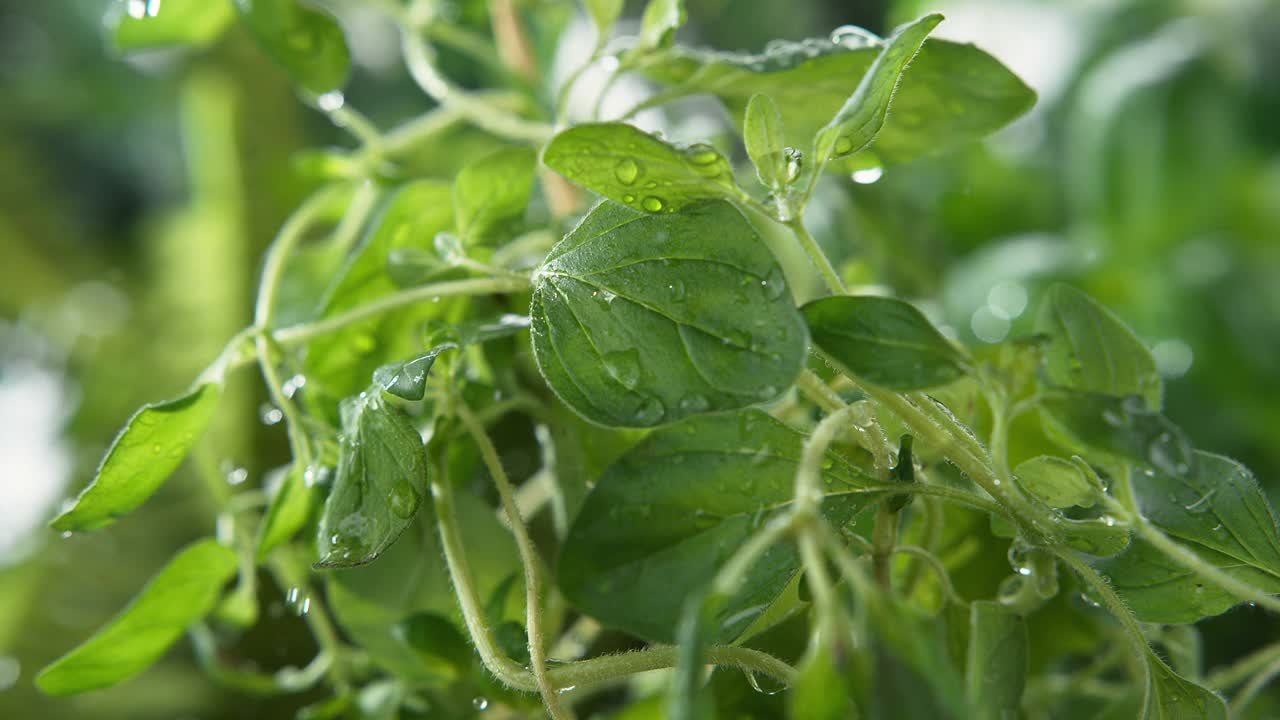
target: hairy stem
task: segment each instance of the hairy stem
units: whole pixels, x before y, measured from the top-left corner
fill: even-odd
[[[802,218],[795,218],[784,224],[791,229],[800,245],[822,277],[830,293],[834,295],[846,295],[847,291],[841,278],[815,239],[804,226]]]

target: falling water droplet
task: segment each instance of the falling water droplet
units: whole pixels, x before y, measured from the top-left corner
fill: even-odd
[[[880,167],[872,167],[855,171],[851,174],[851,178],[855,183],[862,184],[872,184],[878,181],[883,175],[883,169]]]
[[[489,707],[489,703],[488,699],[477,695],[472,701],[473,707],[478,711],[484,711]]]
[[[270,426],[278,424],[282,421],[284,416],[281,409],[269,403],[263,403],[259,409],[259,416],[263,425]]]

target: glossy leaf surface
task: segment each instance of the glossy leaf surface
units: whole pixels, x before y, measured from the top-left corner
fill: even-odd
[[[426,493],[427,468],[421,435],[404,412],[388,404],[375,391],[343,402],[342,441],[336,475],[320,519],[317,542],[318,567],[341,567],[365,564],[377,558],[410,525]]]
[[[928,35],[942,20],[941,14],[931,14],[901,27],[890,36],[851,96],[815,138],[815,155],[820,162],[847,156],[865,149],[875,138],[883,127],[900,80],[907,66],[919,50]]]
[[[805,328],[791,301],[780,267],[748,222],[728,203],[704,204],[675,215],[647,215],[607,201],[597,207],[552,250],[538,274],[531,306],[533,348],[544,377],[565,403],[592,422],[615,427],[650,427],[707,411],[734,409],[775,398],[793,382],[800,369],[805,347]]]
[[[46,667],[36,678],[36,684],[45,694],[64,695],[115,685],[150,666],[180,637],[186,628],[206,615],[214,606],[224,585],[236,572],[236,554],[210,538],[187,546],[166,565],[125,609],[87,641]]]
[[[790,507],[803,436],[759,410],[748,410],[737,413],[696,417],[655,432],[611,466],[589,494],[570,531],[559,562],[559,584],[572,603],[601,622],[655,642],[671,642],[686,599],[704,586],[733,551],[763,524]],[[782,543],[768,550],[749,572],[740,592],[716,606],[709,633],[718,643],[736,637],[773,602],[800,567],[795,547]],[[832,455],[823,474],[832,493],[823,504],[823,511],[836,527],[845,524],[863,504],[862,495],[848,492],[871,482],[861,472]]]
[[[217,407],[222,385],[206,382],[178,399],[145,406],[134,415],[115,439],[99,467],[93,482],[76,498],[73,505],[52,521],[52,528],[61,531],[87,531],[107,525],[144,503],[178,467],[207,428]]]
[[[802,310],[814,344],[828,357],[857,378],[892,389],[902,391],[933,387],[956,379],[967,373],[968,361],[964,353],[948,340],[911,304],[895,299],[870,296],[841,296],[824,298],[807,304]]]
[[[1021,486],[1051,507],[1064,508],[1073,506],[1090,507],[1096,503],[1098,490],[1075,464],[1067,460],[1051,456],[1041,455],[1020,463],[1014,470],[1014,474]]]
[[[751,97],[747,105],[743,126],[743,137],[746,150],[755,168],[760,182],[767,188],[776,191],[784,187],[791,181],[788,171],[788,159],[785,153],[782,116],[776,104],[769,96],[757,94]]]
[[[1195,460],[1193,450],[1181,429],[1162,414],[1148,410],[1144,401],[1135,395],[1125,399],[1112,396],[1080,392],[1051,391],[1046,393],[1041,403],[1041,417],[1047,433],[1054,439],[1069,449],[1082,452],[1090,450],[1106,452],[1118,457],[1135,460],[1164,473],[1180,476],[1193,472]]]
[[[710,145],[699,144],[684,148],[670,144],[629,124],[621,123],[599,123],[575,126],[558,134],[546,148],[543,158],[545,164],[571,180],[614,201],[648,213],[673,213],[697,202],[733,196],[735,188],[732,170],[727,159]]]
[[[340,89],[346,82],[350,61],[350,56],[342,29],[331,15],[294,0],[234,0],[243,24],[261,48],[303,88],[317,95]]]

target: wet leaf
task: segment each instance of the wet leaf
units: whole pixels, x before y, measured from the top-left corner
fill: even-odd
[[[380,368],[374,373],[374,383],[385,392],[406,401],[421,401],[425,395],[427,377],[439,354],[445,350],[456,347],[452,342],[433,348],[424,354],[405,362]]]
[[[789,387],[800,370],[805,348],[805,328],[791,301],[781,269],[751,225],[728,203],[703,204],[676,215],[647,215],[610,202],[600,204],[552,250],[537,275],[531,307],[533,349],[545,379],[564,402],[590,421],[613,427],[651,427],[699,413],[739,408],[775,398]]]
[[[221,384],[205,382],[182,397],[161,403],[146,405],[133,416],[113,442],[99,467],[92,483],[82,491],[71,506],[51,522],[52,528],[60,531],[88,531],[108,525],[145,502],[177,468],[209,425],[221,394]]]
[[[46,694],[65,695],[112,686],[140,672],[158,660],[191,624],[199,620],[212,610],[225,584],[236,572],[237,559],[234,551],[206,538],[184,548],[156,575],[130,604],[91,638],[42,670],[35,680],[37,687]]]
[[[1228,715],[1226,702],[1209,690],[1177,674],[1153,653],[1149,653],[1151,674],[1149,680],[1150,694],[1145,712],[1140,715],[1140,720],[1226,720]]]
[[[943,19],[940,14],[930,14],[899,28],[890,36],[853,93],[837,113],[817,134],[814,142],[815,158],[822,162],[847,156],[867,148],[883,128],[901,77],[929,34]]]
[[[702,589],[729,555],[764,523],[786,511],[792,501],[803,436],[758,409],[698,417],[654,432],[610,467],[589,494],[566,539],[558,567],[561,588],[576,607],[604,623],[654,642],[672,642],[686,599]],[[740,592],[716,605],[708,632],[715,643],[734,639],[774,601],[799,570],[799,560],[792,544],[780,544],[767,551],[749,572]],[[850,491],[872,482],[861,472],[834,456],[827,459],[824,477],[833,494],[823,503],[823,511],[833,524],[841,527],[865,504],[861,495]]]
[[[290,74],[301,87],[317,95],[340,89],[346,82],[350,61],[350,56],[342,30],[333,17],[327,13],[302,4],[296,0],[234,0],[242,22],[250,34],[269,57]]]
[[[235,16],[234,8],[227,2],[209,2],[205,0],[164,0],[164,2],[130,3],[120,2],[112,36],[116,49],[120,51],[145,50],[177,46],[190,46],[203,47],[211,44],[219,38]]]
[[[896,299],[870,296],[841,296],[824,298],[807,304],[802,309],[814,343],[826,356],[855,377],[888,388],[901,391],[932,387],[952,381],[964,375],[970,365],[966,355],[945,337],[912,305]]]
[[[1093,393],[1066,391],[1048,391],[1041,402],[1041,419],[1047,434],[1067,449],[1078,452],[1101,451],[1120,458],[1135,460],[1161,472],[1183,477],[1194,471],[1195,455],[1183,431],[1160,413],[1149,410],[1143,400],[1136,396],[1121,398]]]
[[[793,180],[788,171],[788,160],[784,146],[782,116],[777,106],[768,95],[752,95],[747,105],[743,127],[743,137],[746,150],[755,168],[760,182],[772,191],[778,192]]]
[[[1141,512],[1152,525],[1196,553],[1201,559],[1227,573],[1266,592],[1280,593],[1280,533],[1273,510],[1250,472],[1237,462],[1222,456],[1197,451],[1194,474],[1182,477],[1154,471],[1136,470],[1132,475],[1132,485]],[[1095,565],[1112,579],[1112,584],[1141,620],[1162,623],[1190,623],[1226,611],[1242,601],[1169,559],[1141,538],[1135,538],[1128,552]]]
[[[1037,320],[1037,331],[1047,334],[1052,339],[1046,353],[1046,375],[1053,384],[1074,389],[1120,397],[1139,395],[1145,399],[1149,408],[1158,410],[1161,406],[1161,380],[1153,357],[1147,348],[1120,319],[1088,295],[1067,285],[1057,284],[1050,289]]]
[[[558,134],[547,147],[543,156],[544,163],[570,180],[616,202],[647,213],[674,213],[698,202],[735,196],[736,187],[729,161],[710,145],[697,144],[684,148],[673,145],[626,123],[598,123],[575,126]]]
[[[428,481],[427,469],[421,436],[405,413],[385,402],[375,387],[369,392],[342,402],[342,438],[336,475],[320,519],[317,542],[318,567],[347,567],[371,562],[396,540],[411,523],[425,496]]]
[[[1098,490],[1077,465],[1065,459],[1045,455],[1041,455],[1020,463],[1014,470],[1014,475],[1021,486],[1047,504],[1056,508],[1064,508],[1073,506],[1092,507],[1097,500]]]

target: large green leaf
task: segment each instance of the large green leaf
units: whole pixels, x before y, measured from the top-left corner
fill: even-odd
[[[386,403],[376,387],[358,397],[347,400],[342,405],[342,441],[336,475],[320,519],[317,543],[318,567],[343,567],[364,564],[376,559],[411,523],[425,496],[428,477],[421,435],[404,412]]]
[[[1147,348],[1120,319],[1085,293],[1066,285],[1058,284],[1050,289],[1037,320],[1037,330],[1052,337],[1046,355],[1046,373],[1049,381],[1056,385],[1091,392],[1122,397],[1140,394],[1147,402],[1149,407],[1158,410],[1161,406],[1161,380],[1153,357]]]
[[[62,531],[84,531],[106,526],[144,503],[177,468],[209,425],[221,395],[221,384],[205,382],[180,398],[161,403],[146,405],[133,416],[113,442],[99,467],[93,482],[81,492],[72,506],[52,521],[52,528]]]
[[[1228,716],[1227,704],[1220,697],[1202,686],[1178,675],[1153,653],[1149,653],[1150,668],[1149,693],[1146,711],[1140,715],[1140,720],[1226,720]]]
[[[780,267],[747,221],[728,203],[703,204],[676,215],[647,215],[610,202],[600,204],[552,250],[537,275],[531,307],[533,347],[543,376],[565,403],[594,423],[623,427],[648,427],[707,411],[734,409],[773,399],[788,388],[800,370],[805,350],[805,327],[793,305]]]
[[[234,552],[209,538],[188,546],[172,559],[125,609],[87,641],[46,667],[36,678],[36,685],[45,693],[56,695],[72,694],[117,684],[150,666],[176,641],[188,626],[205,616],[214,606],[225,583],[236,573],[237,559]]]
[[[880,52],[879,44],[850,44],[846,37],[837,36],[794,43],[776,42],[764,53],[755,55],[677,48],[645,56],[639,67],[645,74],[669,87],[660,99],[695,93],[712,93],[726,105],[732,117],[742,118],[750,97],[758,93],[770,96],[781,110],[785,124],[785,145],[807,148],[815,134],[841,109]],[[1028,110],[1034,103],[1036,94],[1000,62],[974,46],[933,39],[925,44],[904,74],[893,100],[893,109],[870,149],[884,161],[902,161],[974,141],[996,130]]]
[[[696,144],[686,148],[677,147],[626,123],[598,123],[575,126],[558,134],[547,147],[543,156],[544,163],[569,179],[616,202],[650,213],[673,213],[700,201],[734,196],[736,188],[731,168],[726,158],[709,145]]]
[[[454,222],[452,189],[447,183],[423,179],[401,187],[386,203],[365,239],[328,290],[321,318],[332,317],[397,291],[399,287],[388,271],[391,259],[399,250],[433,251],[435,235],[452,229]],[[423,349],[418,329],[423,321],[440,313],[439,304],[421,303],[381,314],[311,341],[304,363],[308,390],[312,397],[322,394],[333,401],[356,394],[364,388],[373,372],[382,365],[397,361]]]
[[[492,240],[503,227],[523,217],[532,190],[536,163],[536,152],[531,148],[509,147],[484,156],[464,166],[457,176],[454,188],[454,200],[458,231],[465,243],[471,244]]]
[[[896,299],[870,296],[839,296],[825,298],[806,304],[802,310],[814,344],[829,358],[853,375],[874,384],[901,391],[931,387],[955,380],[967,372],[969,362],[964,352],[946,338],[912,305]]]
[[[341,28],[331,15],[293,0],[235,0],[242,22],[258,44],[272,60],[286,70],[301,87],[317,95],[340,89],[346,82],[350,61],[349,51]]]
[[[969,704],[975,713],[974,718],[981,720],[1001,720],[1018,716],[1028,668],[1028,639],[1026,623],[1022,617],[1000,603],[989,601],[978,601],[971,604],[969,641],[966,666],[966,684]]]
[[[852,94],[841,108],[817,134],[814,143],[816,159],[820,162],[847,156],[860,151],[869,146],[884,126],[890,106],[903,73],[929,34],[943,20],[940,14],[931,14],[899,28],[890,36]]]
[[[753,409],[737,413],[697,417],[654,432],[610,467],[588,496],[569,533],[560,558],[558,576],[563,592],[578,608],[602,622],[655,642],[671,642],[686,599],[702,589],[729,555],[757,529],[790,506],[804,436],[764,413]],[[752,567],[740,592],[716,606],[708,633],[717,641],[731,640],[748,627],[777,597],[799,569],[798,555],[791,544],[781,544],[767,551]],[[866,476],[834,455],[826,459],[825,480],[835,493],[871,483]],[[830,496],[822,507],[829,520],[837,526],[847,523],[864,502],[856,492]]]
[[[236,15],[230,3],[222,1],[198,0],[153,0],[149,2],[125,2],[120,4],[112,37],[116,48],[121,51],[142,50],[175,46],[207,46],[217,39]]]
[[[1229,458],[1197,451],[1194,474],[1182,477],[1150,470],[1136,470],[1132,475],[1132,485],[1141,511],[1150,524],[1188,547],[1206,562],[1227,573],[1266,592],[1280,593],[1280,533],[1270,505],[1249,470]],[[1123,555],[1097,563],[1099,569],[1111,577],[1113,585],[1141,620],[1162,623],[1190,623],[1225,611],[1241,601],[1172,560],[1138,537]]]

